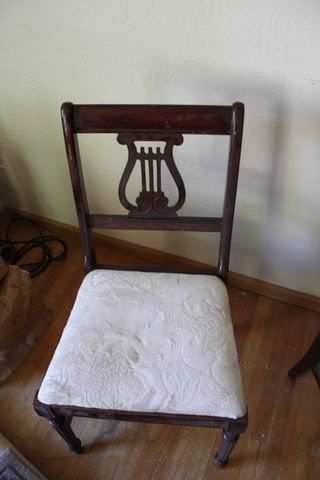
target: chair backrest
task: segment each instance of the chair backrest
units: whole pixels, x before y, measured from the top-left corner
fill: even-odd
[[[68,102],[62,105],[61,112],[66,148],[84,255],[84,267],[86,272],[96,268],[109,268],[97,263],[92,228],[116,229],[159,230],[213,232],[220,232],[220,244],[217,268],[207,269],[192,269],[191,273],[207,273],[217,275],[225,281],[227,279],[232,229],[236,196],[243,127],[244,105],[238,102],[231,106],[139,105],[74,105]],[[184,134],[229,135],[230,139],[229,153],[223,210],[222,217],[196,217],[178,216],[177,212],[183,205],[186,195],[184,183],[173,159],[173,146],[182,144]],[[128,159],[119,184],[119,198],[121,203],[128,211],[128,215],[112,215],[90,214],[85,188],[78,143],[78,134],[90,133],[118,133],[118,143],[128,146]],[[175,205],[168,207],[168,200],[162,190],[161,175],[161,162],[165,162],[178,190],[178,199]],[[137,160],[141,167],[141,191],[134,206],[126,197],[126,186]],[[165,142],[165,150],[141,147],[138,151],[136,141],[157,141]],[[143,270],[171,271],[166,267],[153,268]],[[182,271],[182,269],[172,269],[172,271]]]

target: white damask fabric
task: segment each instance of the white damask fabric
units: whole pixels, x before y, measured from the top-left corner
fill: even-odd
[[[226,288],[220,278],[204,275],[178,274],[95,270],[86,276],[81,286],[74,306],[37,397],[42,403],[105,409],[207,415],[238,418],[244,415],[246,410]]]

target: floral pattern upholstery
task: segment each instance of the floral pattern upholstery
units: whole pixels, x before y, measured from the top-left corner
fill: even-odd
[[[61,338],[39,391],[38,398],[42,403],[93,408],[145,412],[156,412],[205,415],[234,418],[244,416],[246,409],[226,287],[219,278],[205,275],[136,272],[105,270],[94,270],[86,276],[79,290],[77,298]]]

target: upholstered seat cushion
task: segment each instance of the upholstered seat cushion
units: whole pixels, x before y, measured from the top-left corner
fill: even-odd
[[[246,410],[226,288],[220,278],[204,275],[133,272],[105,270],[96,270],[89,273],[84,279],[68,321],[40,389],[38,398],[42,403],[103,409],[207,415],[235,418],[243,416]]]

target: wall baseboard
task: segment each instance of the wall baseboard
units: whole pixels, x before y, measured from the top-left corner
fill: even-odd
[[[229,285],[294,305],[299,307],[308,309],[313,311],[320,312],[320,297],[297,291],[281,286],[273,284],[235,272],[229,272]],[[156,263],[160,265],[166,265],[186,267],[206,267],[210,266],[194,260],[133,243],[128,241],[112,237],[99,233],[94,233],[96,245],[105,247],[111,250],[125,254],[129,256],[140,258],[148,262]],[[79,228],[74,226],[43,217],[39,215],[23,211],[10,207],[4,206],[4,213],[10,216],[24,216],[36,222],[43,228],[58,233],[62,235],[80,240],[80,235]]]

